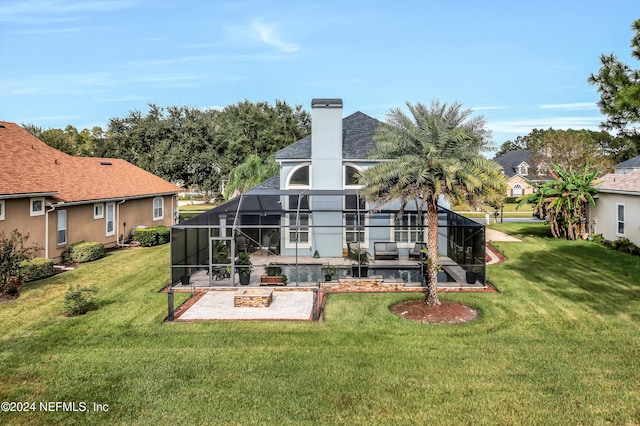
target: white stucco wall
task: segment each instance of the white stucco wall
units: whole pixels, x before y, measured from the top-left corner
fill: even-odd
[[[605,193],[602,192],[598,194],[597,205],[590,208],[590,218],[591,232],[595,234],[602,234],[605,239],[610,240],[614,240],[622,236],[626,237],[637,245],[640,245],[640,195],[632,195]],[[618,229],[617,214],[618,204],[624,204],[624,234],[618,234]]]

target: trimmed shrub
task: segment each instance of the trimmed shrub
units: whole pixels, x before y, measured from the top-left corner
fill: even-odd
[[[170,230],[168,227],[164,226],[160,226],[156,227],[158,238],[158,243],[159,245],[168,243],[170,240]]]
[[[69,286],[69,287],[65,295],[65,301],[64,305],[65,309],[65,313],[69,316],[75,316],[83,314],[87,312],[95,307],[95,295],[98,291],[96,287],[91,288],[76,286]]]
[[[97,242],[79,242],[71,245],[64,250],[62,254],[63,261],[66,263],[81,263],[93,261],[101,258],[105,256],[105,251],[104,244]]]
[[[141,245],[146,247],[158,245],[168,243],[170,239],[170,229],[165,226],[157,226],[159,227],[137,228],[134,232],[133,239]]]
[[[54,263],[53,260],[44,258],[34,258],[34,259],[22,261],[19,266],[19,275],[24,282],[34,281],[55,275]]]
[[[516,204],[519,202],[517,201],[519,197],[505,197],[504,202],[504,204]]]

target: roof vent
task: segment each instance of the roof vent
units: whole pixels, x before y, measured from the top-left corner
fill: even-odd
[[[1,124],[0,123],[0,128],[5,128],[5,125]]]
[[[107,166],[112,165],[112,163],[108,161],[100,161],[100,165]]]

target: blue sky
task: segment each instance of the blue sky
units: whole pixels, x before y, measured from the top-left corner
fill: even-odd
[[[309,109],[312,97],[342,97],[345,116],[358,110],[382,120],[390,108],[403,107],[406,102],[458,102],[485,116],[496,145],[537,128],[586,128],[596,130],[603,118],[597,108],[598,92],[585,80],[600,68],[599,55],[612,52],[635,69],[640,66],[630,55],[631,22],[640,17],[640,4],[637,0],[441,1],[323,1],[69,0],[0,0],[0,120],[33,124],[46,128],[106,126],[111,117],[123,117],[133,110],[147,111],[149,102],[162,106],[184,105],[199,108],[222,107],[242,100],[274,102],[276,98]]]

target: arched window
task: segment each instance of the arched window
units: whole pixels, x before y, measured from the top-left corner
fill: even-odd
[[[309,165],[304,165],[295,169],[290,173],[289,178],[288,186],[309,186],[310,178],[309,174],[310,169]]]
[[[345,187],[352,186],[357,186],[358,184],[357,179],[357,175],[359,171],[356,167],[348,165],[346,165],[344,169],[344,183]]]
[[[513,196],[519,196],[523,195],[523,189],[521,184],[515,184],[513,187]]]

